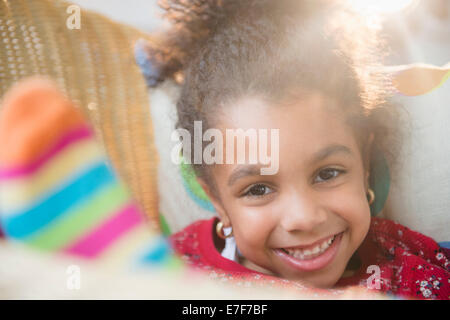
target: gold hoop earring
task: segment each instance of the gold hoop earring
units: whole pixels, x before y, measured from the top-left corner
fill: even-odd
[[[367,192],[369,197],[369,200],[368,198],[369,205],[372,205],[375,200],[375,194],[373,190],[369,188]]]
[[[222,221],[219,221],[216,226],[216,232],[219,237],[219,238],[224,239],[231,237],[233,234],[233,232],[227,235],[224,234],[223,225]]]

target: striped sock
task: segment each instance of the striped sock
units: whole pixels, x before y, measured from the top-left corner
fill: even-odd
[[[102,258],[127,263],[137,259],[141,262],[159,265],[178,265],[178,260],[172,255],[168,244],[162,237],[151,232],[144,220],[144,216],[133,202],[125,187],[116,176],[109,165],[106,157],[95,140],[94,133],[78,110],[55,87],[51,82],[41,79],[30,79],[18,84],[5,95],[0,115],[0,224],[5,236],[14,241],[18,241],[42,250],[55,251],[90,259]]]

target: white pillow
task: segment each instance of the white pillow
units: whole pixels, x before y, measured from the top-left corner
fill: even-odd
[[[175,127],[177,117],[176,108],[176,102],[179,92],[179,86],[171,81],[167,80],[156,88],[150,90],[150,105],[151,113],[154,129],[154,137],[157,150],[159,154],[158,181],[159,199],[159,207],[162,224],[167,224],[168,230],[162,229],[167,233],[175,233],[197,220],[210,218],[215,214],[214,209],[209,201],[205,201],[205,195],[198,191],[199,186],[193,175],[188,176],[190,172],[186,172],[187,167],[182,167],[173,163],[171,159],[171,150],[177,143],[171,140],[171,135]]]
[[[391,187],[384,216],[431,237],[447,248],[450,244],[450,109],[450,82],[448,78],[450,74],[450,69],[439,72],[439,68],[433,66],[416,64],[405,67],[397,76],[398,94],[392,98],[393,102],[402,104],[409,114],[408,119],[410,128],[404,128],[403,142],[399,160],[401,171],[391,173],[395,177],[391,182]]]

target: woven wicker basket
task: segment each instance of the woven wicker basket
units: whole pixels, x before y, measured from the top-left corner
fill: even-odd
[[[71,14],[66,11],[71,4],[58,0],[1,0],[0,8],[0,98],[16,82],[22,78],[34,75],[43,75],[52,78],[60,87],[83,111],[92,122],[98,136],[118,173],[129,186],[133,195],[146,213],[152,226],[158,226],[157,195],[156,179],[157,157],[153,140],[152,124],[149,114],[149,103],[146,83],[134,61],[133,46],[137,39],[142,38],[152,41],[148,36],[133,28],[116,23],[98,14],[81,10],[81,29],[69,29],[65,24]]]

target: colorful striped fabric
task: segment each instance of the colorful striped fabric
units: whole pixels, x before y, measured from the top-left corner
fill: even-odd
[[[93,131],[86,123],[81,113],[61,94],[48,82],[37,78],[17,85],[5,97],[0,116],[0,225],[7,238],[25,243],[33,247],[44,250],[57,251],[90,259],[104,256],[116,261],[131,262],[130,257],[134,255],[134,260],[154,264],[174,264],[176,260],[162,237],[154,234],[147,228],[143,215],[128,193],[126,188],[115,175],[102,151],[96,142]]]

